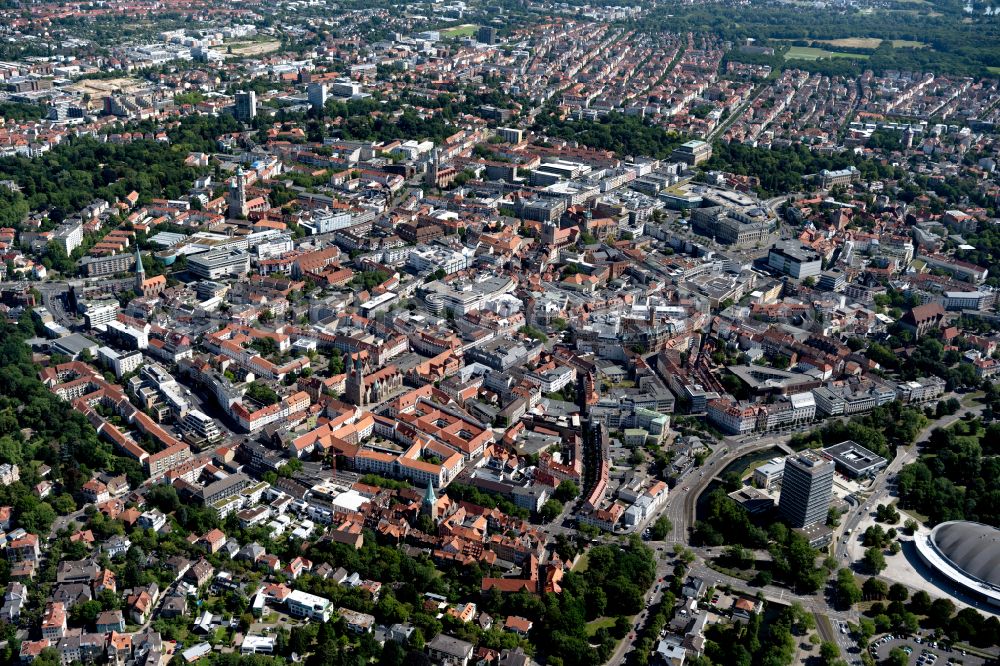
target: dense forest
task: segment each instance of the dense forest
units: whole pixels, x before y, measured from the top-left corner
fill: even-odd
[[[438,144],[443,143],[444,139],[458,131],[457,127],[450,125],[438,114],[428,118],[423,118],[414,109],[406,109],[401,115],[373,117],[367,114],[352,115],[343,122],[342,135],[344,139],[386,142],[402,138],[413,137],[431,140]]]
[[[345,101],[333,100],[328,101],[321,115],[326,118],[340,118],[340,137],[350,140],[375,141],[379,142],[410,138],[428,139],[441,144],[445,138],[457,132],[458,128],[449,124],[444,115],[437,113],[424,119],[413,107],[404,107],[401,100],[387,101],[383,102],[372,98]],[[314,136],[309,140],[319,140]]]
[[[706,169],[719,169],[742,175],[756,176],[760,180],[759,192],[763,197],[803,190],[803,176],[815,174],[824,169],[835,170],[853,166],[859,169],[863,179],[900,178],[904,175],[904,170],[861,157],[850,151],[833,154],[823,154],[812,151],[801,143],[789,147],[765,149],[740,144],[716,142],[713,146],[713,157],[702,166]]]
[[[876,38],[884,40],[906,40],[927,44],[929,48],[895,48],[885,43],[873,52],[867,62],[845,61],[833,59],[812,62],[795,60],[793,65],[805,68],[832,68],[831,73],[853,73],[863,66],[881,72],[889,69],[926,71],[962,75],[986,75],[986,66],[1000,66],[1000,25],[988,17],[964,14],[958,0],[938,0],[931,6],[920,6],[912,3],[894,2],[869,10],[861,6],[812,7],[807,14],[795,6],[780,4],[727,5],[724,11],[714,4],[690,4],[675,0],[659,4],[650,15],[636,22],[637,28],[654,31],[709,33],[738,44],[750,38],[780,46],[782,42],[770,40],[826,40],[852,38]]]
[[[985,426],[977,420],[959,421],[949,429],[935,429],[918,462],[908,465],[900,471],[898,479],[902,507],[915,510],[926,516],[931,523],[953,520],[972,520],[1000,527],[1000,422]]]
[[[30,209],[27,201],[21,193],[10,189],[4,186],[0,186],[0,226],[17,228],[29,214]]]
[[[20,194],[0,187],[0,224],[17,227],[29,210],[47,210],[49,219],[58,223],[99,197],[110,200],[123,198],[132,191],[140,192],[140,201],[146,202],[155,197],[181,198],[199,172],[183,163],[189,151],[215,151],[217,135],[236,129],[233,118],[215,118],[199,116],[185,119],[168,131],[169,143],[144,140],[123,144],[105,143],[89,137],[71,138],[38,158],[14,157],[0,159],[0,180],[13,180],[21,190]],[[153,131],[153,126],[139,125],[140,131]]]
[[[542,132],[551,137],[577,142],[591,148],[614,151],[619,157],[634,156],[648,156],[660,159],[668,158],[672,151],[686,139],[677,134],[672,134],[661,128],[647,123],[637,117],[611,113],[595,121],[587,120],[560,120],[552,108],[539,114],[532,129],[536,132]]]
[[[41,105],[12,102],[2,102],[0,105],[0,118],[17,121],[34,120],[38,120],[44,118],[47,114],[47,108]]]
[[[146,201],[161,193],[170,198],[179,198],[186,192],[196,172],[183,165],[183,156],[163,142],[141,141],[121,145],[101,142],[91,138],[75,138],[64,143],[38,158],[13,157],[0,160],[0,179],[12,179],[20,188],[30,210],[48,210],[50,219],[58,223],[99,197],[111,200],[123,198],[132,191],[138,191]]]

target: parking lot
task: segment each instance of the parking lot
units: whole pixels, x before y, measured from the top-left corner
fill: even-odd
[[[876,660],[886,659],[893,648],[902,648],[910,653],[909,666],[979,666],[987,662],[983,658],[969,654],[963,654],[961,650],[942,646],[928,642],[919,636],[905,638],[899,637],[886,636],[873,640],[870,649]]]

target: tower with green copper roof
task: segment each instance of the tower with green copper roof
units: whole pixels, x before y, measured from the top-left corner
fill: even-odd
[[[428,481],[425,491],[421,507],[421,512],[426,515],[427,515],[436,523],[438,517],[437,514],[437,501],[438,499],[432,484]]]
[[[135,282],[135,291],[139,296],[143,295],[143,284],[145,281],[145,272],[142,260],[140,249],[137,244],[136,251]]]

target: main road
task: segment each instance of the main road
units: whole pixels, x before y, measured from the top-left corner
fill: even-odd
[[[750,586],[746,581],[728,575],[711,568],[703,562],[709,556],[705,549],[697,548],[688,548],[696,553],[696,558],[687,568],[687,575],[703,579],[707,585],[717,587],[728,586],[735,593],[740,593],[753,598],[760,592],[767,601],[786,605],[799,603],[805,610],[818,616],[818,622],[823,622],[819,618],[825,616],[836,622],[857,622],[859,614],[855,611],[839,611],[832,608],[826,598],[823,590],[811,595],[798,594],[781,587],[770,585],[758,588]],[[607,662],[611,666],[617,666],[623,663],[628,654],[632,651],[641,630],[649,619],[649,608],[659,603],[662,597],[662,589],[668,586],[666,582],[660,583],[661,579],[669,579],[675,562],[673,558],[662,557],[657,560],[656,581],[652,590],[647,590],[645,595],[646,609],[632,618],[632,626]],[[658,554],[667,552],[666,542],[649,542],[650,546],[656,548]]]
[[[650,541],[649,545],[664,555],[657,560],[657,584],[645,594],[647,609],[632,618],[632,628],[618,646],[607,663],[613,666],[623,663],[626,657],[634,648],[635,640],[648,619],[649,607],[659,603],[662,593],[660,579],[669,577],[672,572],[673,561],[664,554],[671,544],[687,544],[689,531],[695,521],[697,499],[709,484],[733,461],[748,454],[776,447],[787,453],[791,452],[787,445],[788,434],[776,434],[756,439],[751,443],[743,443],[741,439],[728,438],[712,452],[701,467],[693,469],[680,478],[663,508],[649,517],[645,524],[649,524],[661,515],[666,515],[671,521],[673,527],[670,535],[662,542]],[[810,612],[827,614],[838,619],[853,621],[856,614],[832,611],[821,592],[815,595],[800,595],[776,586],[752,589],[745,581],[711,569],[704,562],[709,556],[708,549],[688,547],[697,557],[688,568],[688,575],[700,577],[710,585],[725,585],[754,597],[759,589],[767,600],[785,604],[797,602]]]
[[[726,440],[712,452],[701,467],[693,469],[678,480],[677,485],[672,489],[664,510],[673,525],[669,540],[675,543],[687,543],[689,530],[695,522],[697,499],[705,489],[727,466],[740,457],[759,451],[777,447],[787,453],[792,453],[787,444],[787,435],[773,435],[755,439],[752,443],[743,443],[739,440]]]
[[[725,585],[753,596],[760,592],[769,601],[783,604],[798,603],[806,610],[816,615],[818,629],[825,640],[833,640],[844,652],[853,647],[849,639],[827,623],[826,617],[835,622],[857,622],[858,611],[839,611],[831,607],[823,590],[811,595],[801,595],[780,587],[771,585],[752,589],[747,582],[712,569],[706,563],[711,556],[711,549],[688,546],[689,532],[696,519],[697,500],[711,482],[730,464],[741,456],[776,447],[790,454],[786,433],[754,439],[752,443],[743,443],[741,439],[728,438],[712,452],[703,465],[690,471],[679,480],[663,509],[649,518],[649,522],[664,514],[671,520],[673,530],[664,542],[648,542],[659,553],[664,553],[671,544],[683,544],[697,557],[688,568],[688,574],[702,578],[710,585]],[[955,414],[930,424],[920,433],[914,445],[898,448],[896,457],[871,484],[867,501],[861,502],[845,516],[835,536],[835,551],[838,558],[842,557],[843,540],[838,537],[844,529],[855,529],[864,516],[879,499],[888,493],[886,485],[903,467],[916,459],[920,443],[928,440],[934,427],[947,427],[968,414],[978,414],[984,409],[983,404],[961,409]],[[625,658],[634,648],[635,640],[648,619],[648,608],[661,600],[659,580],[670,576],[673,564],[665,555],[657,561],[657,585],[646,593],[647,609],[632,618],[632,627],[607,663],[613,666],[623,663]]]

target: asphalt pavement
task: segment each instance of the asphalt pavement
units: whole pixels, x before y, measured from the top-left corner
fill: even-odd
[[[921,637],[921,643],[916,642],[918,637],[902,638],[895,638],[891,636],[884,636],[872,641],[871,649],[872,656],[879,660],[887,659],[891,651],[895,648],[910,648],[909,666],[945,666],[959,664],[966,666],[980,666],[987,663],[985,659],[972,654],[963,654],[962,650],[953,648],[933,647]]]
[[[858,504],[841,517],[840,526],[834,531],[835,553],[837,560],[849,565],[847,547],[849,538],[857,538],[856,532],[860,523],[871,513],[880,502],[885,503],[893,500],[894,479],[902,467],[917,460],[921,445],[927,441],[935,428],[947,428],[970,413],[979,416],[986,407],[982,403],[968,407],[964,407],[954,414],[932,422],[921,431],[914,445],[898,448],[895,457],[880,474],[876,476],[864,493],[865,497]],[[850,537],[844,538],[850,532]]]
[[[798,603],[817,617],[825,639],[837,643],[850,665],[860,661],[858,647],[845,627],[847,622],[857,623],[858,611],[839,611],[831,607],[823,589],[813,595],[800,595],[781,587],[771,586],[756,588],[743,581],[712,569],[705,563],[712,555],[708,550],[689,546],[689,532],[696,518],[697,499],[724,468],[741,456],[774,447],[786,448],[790,432],[754,438],[727,438],[713,450],[701,467],[694,468],[681,477],[662,508],[649,517],[644,524],[649,524],[661,515],[667,515],[674,527],[664,542],[649,542],[649,546],[669,552],[673,544],[680,543],[696,554],[696,560],[688,567],[688,574],[704,578],[709,585],[726,585],[752,596],[761,590],[768,601],[784,604]],[[841,536],[846,529],[854,530],[867,513],[872,510],[879,500],[889,497],[888,483],[904,465],[916,460],[920,443],[926,441],[934,427],[947,427],[967,414],[982,412],[983,405],[964,408],[953,415],[932,423],[918,437],[916,445],[899,449],[895,458],[867,489],[868,498],[857,505],[842,519],[840,529],[835,533],[837,558],[843,555],[844,544]],[[613,665],[620,664],[633,648],[635,640],[648,617],[648,612],[633,617],[633,626],[607,663]],[[668,576],[673,569],[672,559],[659,559],[657,565],[657,579]],[[647,608],[658,601],[660,592],[647,591]],[[829,618],[829,626],[820,618]]]

